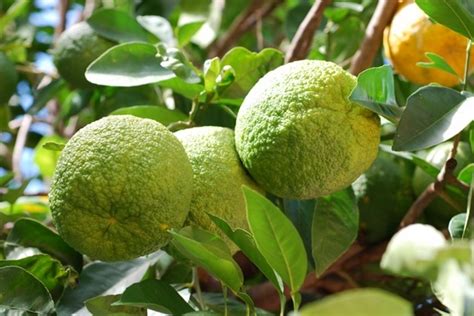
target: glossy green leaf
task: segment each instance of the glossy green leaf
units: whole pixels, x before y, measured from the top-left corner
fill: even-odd
[[[158,52],[156,56],[159,61],[161,66],[171,71],[178,77],[182,79],[186,82],[192,84],[196,84],[201,82],[201,79],[197,70],[188,59],[183,52],[176,48],[172,47],[167,47],[163,44],[158,44],[157,47]]]
[[[2,198],[3,201],[6,201],[10,203],[10,204],[14,204],[23,194],[30,181],[31,180],[27,180],[25,181],[24,181],[20,184],[16,186],[12,187],[12,186],[9,187],[6,193],[2,194],[1,198]]]
[[[55,151],[59,152],[63,150],[65,146],[65,143],[63,143],[52,141],[48,141],[44,143],[42,147],[47,150],[51,151]]]
[[[213,91],[215,87],[216,83],[216,80],[220,73],[221,69],[220,59],[217,57],[214,58],[206,60],[203,67],[204,83],[205,90],[209,93]]]
[[[147,33],[137,21],[130,15],[123,11],[114,9],[99,9],[87,20],[88,24],[100,35],[110,40],[122,43],[133,41],[147,41]]]
[[[64,267],[60,262],[45,254],[40,254],[16,260],[0,260],[0,268],[11,266],[21,267],[38,279],[47,289],[51,295],[54,301],[58,300],[67,286],[74,286],[74,283],[77,273],[72,271],[68,268]]]
[[[138,22],[142,27],[155,36],[162,42],[166,44],[172,45],[175,41],[172,27],[168,20],[160,16],[154,16],[148,15],[150,16],[138,16],[137,19]]]
[[[235,47],[225,54],[221,61],[221,66],[229,65],[235,70],[235,81],[222,93],[222,97],[233,98],[240,98],[245,97],[250,90],[256,83],[256,82],[268,72],[283,64],[283,56],[282,52],[272,48],[268,48],[264,49],[258,53],[252,52],[243,47]]]
[[[175,289],[165,282],[157,279],[150,279],[137,283],[136,283],[128,287],[122,295],[119,301],[113,304],[116,306],[121,305],[141,307],[172,315],[181,315],[189,312],[193,312],[194,310],[176,291]]]
[[[7,183],[14,179],[15,174],[12,172],[7,172],[7,173],[1,176],[0,177],[0,187],[3,187],[7,185]]]
[[[179,46],[184,46],[189,43],[191,39],[201,28],[205,22],[204,20],[200,21],[194,21],[186,24],[180,25],[176,28],[176,37],[178,41]]]
[[[393,71],[391,67],[387,65],[378,67],[370,68],[360,73],[357,79],[357,84],[350,96],[350,100],[351,100],[384,117],[393,122],[398,121],[402,113],[402,109],[397,104],[395,96],[395,89]]]
[[[215,277],[223,282],[224,284],[235,292],[239,292],[243,284],[243,275],[238,265],[233,259],[230,251],[227,246],[218,236],[195,227],[188,226],[178,231],[172,231],[173,238],[171,242],[179,251],[197,265],[202,267]]]
[[[470,163],[461,170],[458,175],[457,178],[467,184],[471,183],[472,179],[474,175],[474,163]]]
[[[441,70],[451,74],[458,77],[460,82],[461,82],[462,78],[459,78],[459,74],[451,67],[443,57],[434,53],[428,52],[424,54],[426,55],[426,57],[431,61],[429,62],[419,62],[418,61],[417,66],[424,68],[432,68]]]
[[[357,237],[359,222],[359,213],[356,200],[353,192],[350,188],[318,199],[312,223],[312,253],[315,263],[315,271],[317,275],[321,275],[330,265],[346,251]]]
[[[138,86],[170,79],[176,76],[173,72],[161,66],[158,58],[156,58],[157,50],[153,45],[145,43],[131,42],[112,47],[92,63],[89,66],[85,74],[86,78],[91,82],[100,85],[124,87]]]
[[[202,293],[203,300],[206,307],[210,309],[213,313],[217,313],[217,315],[225,315],[225,306],[227,306],[228,315],[237,316],[244,316],[248,315],[246,305],[239,301],[231,297],[225,298],[222,293]],[[269,316],[273,314],[257,308],[255,310],[255,314],[251,314],[249,315],[264,316]],[[185,315],[197,315],[199,314],[187,314]]]
[[[399,151],[412,151],[427,148],[438,144],[449,139],[457,134],[465,128],[474,118],[474,111],[471,110],[474,106],[474,97],[467,98],[457,91],[447,88],[436,86],[426,86],[419,89],[408,98],[407,102],[407,106],[400,120],[394,140],[393,149]]]
[[[435,1],[431,0],[415,0],[416,4],[433,20],[461,34],[470,39],[474,39],[474,15],[467,9],[465,5],[459,1],[449,0],[439,0]]]
[[[12,5],[8,8],[7,12],[0,17],[0,34],[2,34],[3,33],[5,28],[11,23],[19,16],[25,12],[25,10],[27,10],[30,3],[30,0],[19,0],[12,2]]]
[[[108,263],[98,261],[88,264],[81,273],[76,287],[67,289],[58,304],[56,309],[59,316],[86,313],[86,308],[84,302],[92,298],[102,295],[120,294],[129,286],[141,280],[148,268],[164,258],[168,259],[168,256],[163,252],[158,252],[147,256],[128,261]]]
[[[93,315],[121,316],[130,315],[143,316],[147,316],[147,309],[133,306],[113,306],[112,304],[118,301],[121,295],[106,295],[95,297],[90,299],[85,302],[87,309]]]
[[[170,79],[158,82],[161,87],[168,88],[181,95],[189,99],[193,99],[198,96],[203,89],[204,89],[204,85],[194,83],[194,84],[189,83],[178,77],[175,77]]]
[[[65,265],[71,265],[75,270],[80,272],[82,269],[83,260],[82,255],[65,243],[60,236],[39,222],[31,219],[24,218],[15,222],[14,226],[7,237],[6,242],[5,252],[7,255],[14,251],[16,247],[27,247],[36,248],[45,253],[61,261]]]
[[[285,283],[289,286],[292,293],[296,293],[303,284],[307,271],[307,257],[303,242],[298,232],[291,222],[279,209],[263,196],[249,188],[244,186],[243,190],[245,197],[247,209],[247,217],[250,229],[258,249],[271,267],[275,270]]]
[[[466,213],[460,213],[451,218],[448,227],[449,232],[452,239],[457,239],[462,238],[466,220]]]
[[[311,316],[315,315],[322,316],[339,316],[343,315],[360,316],[413,316],[414,312],[411,303],[400,297],[388,292],[378,289],[365,288],[363,289],[350,290],[341,293],[332,295],[329,297],[314,303],[304,306],[300,312],[301,316]]]
[[[182,121],[187,119],[188,116],[177,110],[170,110],[164,107],[143,105],[134,106],[121,108],[111,113],[111,115],[133,115],[138,117],[151,119],[159,122],[166,126],[170,124],[178,121]]]
[[[37,165],[42,176],[47,179],[51,179],[54,173],[55,167],[60,155],[60,151],[53,151],[46,148],[44,146],[51,143],[56,144],[62,144],[63,148],[66,140],[59,136],[55,135],[48,136],[44,136],[40,141],[35,148],[34,161],[36,165]],[[47,145],[50,147],[52,145]]]
[[[283,288],[281,283],[278,279],[273,270],[266,260],[262,255],[256,246],[255,241],[250,233],[240,228],[233,230],[227,222],[220,218],[211,214],[208,214],[212,220],[221,231],[225,233],[227,237],[235,243],[239,248],[257,267],[267,278],[274,286],[277,290],[283,293]]]
[[[42,283],[34,276],[23,268],[12,266],[0,267],[0,312],[2,313],[6,312],[4,309],[21,313],[25,313],[30,312],[40,314],[49,314],[53,312],[54,307],[54,303],[48,291]]]

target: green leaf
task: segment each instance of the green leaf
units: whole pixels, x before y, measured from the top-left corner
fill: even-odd
[[[61,151],[64,146],[65,139],[59,136],[55,135],[50,136],[44,136],[40,141],[35,148],[34,159],[35,164],[37,165],[43,178],[49,179],[53,176],[56,165],[60,155],[60,151],[56,150],[59,146]],[[51,150],[48,148],[54,148],[55,150]],[[48,147],[47,149],[46,144]]]
[[[5,28],[11,23],[19,16],[25,13],[28,9],[29,3],[30,5],[30,0],[18,0],[13,2],[11,6],[8,8],[7,12],[0,17],[0,37],[2,37],[4,33]]]
[[[135,19],[124,11],[112,9],[99,9],[87,20],[88,24],[100,35],[108,39],[121,43],[136,41],[147,41],[147,33]]]
[[[235,81],[220,95],[227,98],[244,98],[250,90],[256,83],[256,82],[268,72],[283,64],[284,59],[281,51],[271,48],[264,49],[258,53],[252,52],[243,47],[235,47],[225,54],[221,61],[221,66],[229,65],[235,70]]]
[[[417,66],[424,68],[430,68],[439,69],[446,72],[451,74],[459,78],[460,83],[462,79],[460,78],[459,77],[458,73],[452,68],[442,56],[436,54],[431,52],[427,52],[426,54],[425,52],[426,57],[431,61],[429,62],[419,62],[418,61]]]
[[[251,231],[258,249],[271,267],[275,270],[285,283],[290,287],[291,293],[296,293],[303,284],[307,271],[307,257],[303,242],[298,232],[291,222],[279,209],[263,196],[244,185],[243,190],[245,196],[247,208],[247,217]]]
[[[370,68],[360,73],[357,79],[357,84],[350,96],[350,100],[351,100],[384,117],[393,122],[395,122],[399,120],[403,110],[397,105],[395,94],[393,71],[391,67],[387,65],[378,67]]]
[[[59,259],[64,265],[71,265],[76,271],[80,272],[82,269],[83,259],[81,254],[76,251],[63,241],[60,236],[39,222],[31,219],[23,218],[16,221],[13,228],[7,236],[5,246],[5,252],[7,256],[14,251],[16,247],[27,247],[36,248],[45,253],[50,255],[55,258]]]
[[[44,143],[42,147],[47,150],[50,151],[55,151],[60,152],[64,149],[65,145],[65,143],[60,143],[53,141],[48,141]]]
[[[312,243],[313,247],[312,252],[315,263],[315,271],[317,275],[321,275],[330,265],[346,251],[357,237],[359,222],[359,213],[356,200],[353,192],[350,188],[325,197],[319,198],[316,207],[312,225]]]
[[[0,187],[4,187],[9,182],[14,179],[15,174],[12,172],[7,172],[7,173],[1,176],[0,177]]]
[[[216,80],[220,73],[221,69],[220,59],[218,57],[214,57],[214,58],[206,60],[203,67],[204,79],[204,85],[206,92],[210,93],[213,92],[216,85]]]
[[[107,295],[91,298],[84,302],[89,312],[93,315],[121,316],[129,315],[146,316],[147,312],[145,308],[136,307],[132,306],[116,306],[112,304],[118,301],[121,295]]]
[[[156,58],[157,50],[153,45],[145,43],[133,42],[114,46],[89,65],[85,75],[90,82],[100,85],[124,87],[138,86],[170,79],[175,77],[173,72],[161,66],[158,58]]]
[[[177,293],[175,289],[165,282],[157,279],[150,279],[134,284],[128,287],[122,295],[119,301],[112,305],[118,306],[122,305],[129,306],[143,307],[149,309],[168,314],[179,315],[194,311],[194,309]]]
[[[188,116],[177,110],[170,110],[164,107],[156,106],[140,105],[135,106],[127,107],[117,109],[109,115],[133,115],[138,117],[151,119],[161,123],[166,126],[170,124],[178,121],[182,121],[187,119]]]
[[[164,259],[168,260],[169,257],[163,252],[158,252],[147,256],[128,261],[108,263],[104,262],[93,262],[87,265],[81,273],[76,287],[67,289],[57,305],[56,309],[59,316],[66,315],[79,315],[87,312],[84,303],[86,300],[105,294],[121,294],[125,288],[141,280],[149,267]]]
[[[223,282],[225,285],[237,293],[243,285],[243,275],[238,265],[233,259],[230,251],[227,246],[218,236],[195,227],[188,226],[178,231],[170,231],[174,238],[171,242],[180,252],[195,263],[195,264],[204,268],[212,275]]]
[[[221,231],[223,231],[229,239],[233,241],[239,248],[249,259],[253,263],[257,266],[257,268],[261,271],[280,293],[283,293],[283,287],[281,283],[278,279],[273,270],[256,246],[255,241],[250,233],[244,230],[239,228],[233,231],[229,224],[222,219],[209,213],[208,214],[211,219]]]
[[[138,16],[137,19],[138,22],[142,27],[155,36],[162,42],[166,44],[173,45],[175,40],[172,27],[168,20],[162,17],[158,16],[154,16],[148,15],[150,16]]]
[[[199,95],[204,88],[204,86],[200,84],[193,84],[189,83],[178,77],[175,77],[170,79],[158,82],[158,85],[165,88],[168,88],[179,94],[180,94],[189,99],[193,99]]]
[[[11,266],[0,268],[0,312],[4,313],[4,309],[12,311],[13,310],[25,313],[30,312],[40,314],[49,314],[53,312],[54,308],[54,303],[48,291],[42,283],[34,276],[23,268]]]
[[[9,202],[10,204],[14,204],[23,194],[31,179],[25,181],[18,186],[14,187],[9,187],[7,192],[6,193],[2,195],[2,200]]]
[[[474,18],[467,8],[460,1],[446,0],[439,0],[435,1],[429,0],[415,0],[416,4],[433,20],[451,29],[472,40],[474,39]]]
[[[54,301],[58,300],[67,286],[73,285],[77,274],[64,266],[58,261],[48,255],[42,254],[31,256],[17,260],[0,260],[0,268],[11,266],[21,267],[38,279],[48,290]]]
[[[65,81],[62,78],[53,80],[48,84],[40,89],[36,91],[34,100],[32,106],[28,109],[28,113],[33,115],[37,113],[52,99],[56,96],[62,91],[66,89],[67,86]]]
[[[451,218],[448,227],[449,232],[452,239],[458,239],[462,238],[466,220],[466,213],[460,213]]]
[[[474,175],[474,163],[470,163],[461,170],[458,175],[457,178],[463,182],[468,184],[471,183],[472,179]]]
[[[157,44],[158,53],[156,56],[159,61],[161,66],[165,68],[174,72],[176,76],[182,79],[186,82],[192,84],[200,83],[201,79],[196,68],[192,64],[183,53],[179,49],[171,47],[167,47],[163,44]]]
[[[180,25],[176,28],[176,37],[178,41],[179,46],[182,47],[189,43],[191,39],[201,28],[205,22],[205,20],[200,20],[202,21],[194,21],[186,24]]]
[[[427,148],[438,144],[449,139],[457,134],[465,128],[474,118],[474,111],[471,110],[474,106],[474,97],[467,98],[455,90],[443,87],[435,86],[426,86],[419,89],[408,98],[407,102],[407,106],[400,120],[394,140],[393,149],[399,151],[412,151]]]
[[[212,315],[225,315],[225,306],[227,306],[228,315],[237,316],[244,316],[248,315],[246,305],[239,301],[231,297],[225,298],[222,293],[202,293],[202,296],[205,306],[211,310],[213,314]],[[250,315],[263,316],[269,316],[274,314],[265,311],[261,309],[255,309],[255,314]],[[196,313],[186,314],[187,315],[201,315]]]
[[[413,316],[414,314],[411,303],[400,297],[385,291],[378,289],[365,288],[361,289],[351,290],[336,294],[315,303],[308,304],[301,309],[301,316],[311,316],[315,315],[326,316],[338,316],[342,315],[361,316]]]

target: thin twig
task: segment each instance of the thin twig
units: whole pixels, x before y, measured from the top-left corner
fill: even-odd
[[[217,56],[223,56],[243,34],[251,30],[256,25],[258,20],[262,20],[266,16],[270,14],[277,6],[283,2],[283,0],[274,0],[266,1],[254,0],[246,10],[242,14],[238,16],[225,35],[211,47],[209,55],[210,57]]]
[[[448,198],[444,192],[446,184],[448,184],[448,179],[452,179],[457,163],[455,158],[460,139],[460,133],[453,139],[453,145],[448,158],[446,161],[437,177],[435,182],[430,184],[417,199],[412,205],[402,220],[399,227],[402,228],[414,223],[420,217],[424,210],[437,196],[441,196],[446,201],[451,204],[456,204],[453,200]]]
[[[64,30],[65,30],[66,24],[66,17],[69,4],[69,0],[59,0],[57,6],[58,4],[57,10],[58,8],[59,21],[55,29],[54,35],[57,39]]]
[[[21,166],[21,159],[24,148],[27,140],[28,132],[32,122],[32,115],[26,114],[23,119],[18,131],[12,156],[12,165],[16,181],[22,181]]]
[[[79,21],[82,21],[87,19],[91,16],[97,5],[97,0],[86,0],[85,3],[84,8],[80,17]]]
[[[393,0],[379,0],[378,4],[366,30],[365,36],[359,49],[355,54],[350,68],[350,72],[355,75],[368,68],[372,65],[373,61],[382,42],[383,34],[384,29],[390,22],[394,13],[395,13],[397,6],[397,1]]]
[[[262,29],[262,18],[261,14],[258,14],[259,18],[258,16],[256,23],[255,28],[257,43],[257,47],[259,51],[263,49],[264,47],[264,39]],[[258,11],[262,10],[259,7]]]
[[[293,61],[303,59],[307,57],[313,41],[314,35],[320,24],[322,20],[324,10],[331,2],[331,0],[317,0],[313,5],[298,28],[296,33],[291,42],[286,54],[285,60],[287,63]]]

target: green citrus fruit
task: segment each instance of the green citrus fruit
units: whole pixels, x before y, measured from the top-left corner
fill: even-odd
[[[88,125],[75,134],[67,144],[61,154],[53,179],[50,196],[51,209],[55,225],[59,233],[71,246],[94,259],[109,261],[126,260],[150,253],[167,244],[169,240],[168,228],[181,228],[188,214],[192,191],[192,168],[183,147],[175,136],[162,125],[152,120],[123,115],[106,117]]]
[[[234,253],[237,249],[213,223],[207,214],[207,212],[223,219],[234,228],[248,229],[246,214],[246,205],[242,190],[242,184],[257,189],[256,185],[243,167],[235,150],[234,139],[234,133],[230,128],[216,127],[197,127],[176,132],[175,134],[182,143],[192,164],[194,174],[193,185],[194,186],[190,212],[188,219],[189,223],[197,225],[212,232],[220,234]]]
[[[429,223],[438,227],[446,227],[452,216],[453,216],[460,212],[440,198],[436,198],[427,208],[425,211],[426,219]],[[452,147],[452,142],[445,142],[430,149],[426,156],[425,160],[441,170],[449,155]],[[461,141],[458,146],[458,150],[456,156],[457,166],[453,173],[456,175],[466,166],[470,163],[474,162],[474,157],[468,143]],[[426,188],[429,184],[435,181],[435,178],[424,172],[421,168],[417,167],[414,174],[413,181],[413,188],[416,195],[420,195]],[[449,195],[455,200],[462,205],[466,204],[465,198],[453,192]]]
[[[237,116],[236,129],[236,148],[244,165],[259,185],[268,192],[284,198],[309,199],[332,193],[349,185],[366,170],[376,158],[380,136],[380,124],[378,116],[348,99],[350,94],[356,83],[356,78],[334,63],[323,61],[306,60],[289,63],[268,73],[254,86],[246,97]]]
[[[0,52],[0,81],[1,85],[0,90],[0,104],[8,102],[10,98],[16,90],[16,85],[18,80],[18,76],[16,71],[15,66],[10,60],[4,53]]]
[[[353,184],[354,191],[358,200],[358,204],[360,212],[360,220],[361,230],[364,232],[365,240],[372,243],[380,241],[393,235],[399,225],[401,220],[413,202],[414,198],[412,183],[413,166],[407,161],[384,152],[379,152],[377,158],[371,167],[360,177]]]
[[[85,79],[85,72],[89,64],[114,45],[114,43],[99,36],[87,22],[80,22],[70,27],[60,36],[54,51],[54,62],[60,75],[75,88],[89,88],[93,85]]]

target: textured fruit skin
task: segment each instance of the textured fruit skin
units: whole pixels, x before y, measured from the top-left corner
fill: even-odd
[[[266,191],[282,198],[309,199],[332,193],[349,185],[369,167],[376,157],[378,149],[380,130],[380,123],[377,115],[348,100],[348,98],[356,83],[356,78],[334,63],[323,61],[306,60],[289,63],[266,74],[252,89],[246,97],[238,113],[235,131],[237,151],[244,165],[258,184]]]
[[[16,90],[16,85],[18,80],[18,76],[16,71],[15,66],[10,60],[4,53],[0,52],[0,81],[1,85],[0,90],[0,104],[8,102],[10,98]]]
[[[192,168],[183,147],[173,134],[162,125],[154,121],[124,115],[107,117],[88,125],[75,134],[67,144],[61,154],[53,179],[50,196],[50,205],[55,226],[60,234],[72,247],[94,259],[109,261],[126,260],[150,253],[167,244],[170,237],[166,230],[173,228],[180,229],[188,214],[192,192]]]
[[[238,250],[212,221],[206,213],[210,213],[223,219],[233,228],[239,228],[248,230],[246,215],[246,205],[242,190],[242,184],[259,190],[255,183],[246,172],[240,161],[235,149],[234,138],[234,133],[230,128],[208,126],[192,128],[176,132],[175,134],[182,143],[187,153],[193,169],[194,175],[193,184],[194,188],[188,222],[218,234],[226,241],[233,253]]]
[[[424,12],[414,3],[409,3],[402,6],[399,11],[395,14],[390,26],[385,29],[384,36],[384,48],[385,54],[390,61],[397,72],[410,81],[414,83],[423,85],[435,82],[450,87],[459,84],[459,79],[455,76],[446,72],[436,69],[423,68],[416,66],[416,62],[428,62],[429,60],[425,55],[426,52],[433,52],[443,57],[459,76],[463,77],[467,42],[467,38],[441,25],[431,22]],[[472,58],[470,68],[474,67],[474,62]],[[471,58],[474,56],[471,52]]]
[[[377,158],[369,169],[353,183],[354,191],[358,200],[358,204],[360,212],[360,221],[361,229],[364,233],[365,241],[372,243],[380,241],[392,236],[397,229],[401,220],[413,202],[414,196],[412,185],[413,165],[407,161],[384,152],[380,151]]]
[[[425,212],[426,218],[429,223],[437,227],[446,227],[451,217],[459,213],[460,212],[440,198],[436,198],[426,209]],[[426,156],[425,160],[435,166],[435,167],[442,168],[448,157],[452,147],[453,142],[445,142],[430,149]],[[456,157],[457,165],[453,175],[458,175],[461,170],[470,163],[474,162],[474,156],[468,143],[461,141],[458,146]],[[422,168],[416,167],[413,179],[413,188],[416,195],[420,195],[426,188],[430,184],[436,180],[421,169]],[[450,196],[463,206],[466,202],[462,197],[455,195]]]
[[[60,75],[72,86],[76,88],[81,88],[85,89],[94,86],[87,81],[84,74],[89,64],[114,45],[114,43],[99,36],[91,27],[87,22],[81,22],[72,26],[62,33],[58,40],[56,48],[54,50],[54,62]]]

